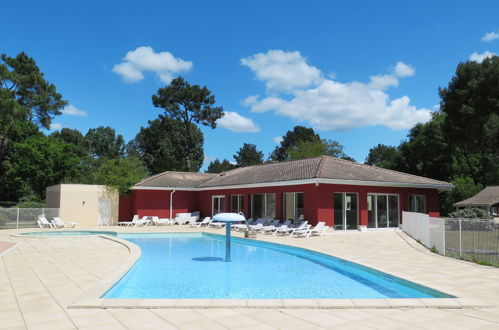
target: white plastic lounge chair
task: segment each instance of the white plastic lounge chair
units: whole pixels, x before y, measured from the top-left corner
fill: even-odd
[[[59,217],[54,217],[53,219],[53,223],[55,227],[62,228],[64,227],[69,228],[74,228],[79,223],[73,222],[66,222],[62,221]]]
[[[318,222],[318,224],[313,228],[308,231],[308,236],[315,236],[313,235],[321,236],[325,235],[329,227],[325,225],[325,222]]]
[[[280,234],[288,233],[291,228],[290,229],[291,220],[286,220],[284,223],[272,230],[271,229],[271,233],[273,233],[273,235]]]
[[[134,225],[134,227],[136,227],[147,226],[151,221],[152,220],[148,220],[148,216],[144,216],[142,219],[137,221]]]
[[[124,221],[118,222],[118,225],[121,226],[134,226],[137,221],[139,221],[139,217],[138,215],[134,215],[133,219],[131,220],[133,221]]]
[[[299,231],[310,228],[309,227],[308,225],[308,221],[302,221],[298,227],[290,229],[289,231],[289,235],[291,236],[297,231]]]
[[[233,224],[231,225],[231,229],[233,229],[237,231],[241,230],[245,230],[249,227],[248,226],[255,224],[257,220],[253,220],[253,218],[249,218],[246,222],[247,223],[241,223]]]
[[[210,227],[214,227],[219,229],[225,227],[226,223],[226,222],[217,221],[213,221],[207,226]]]
[[[170,223],[169,219],[156,217],[157,216],[153,216],[152,219],[153,224],[159,226],[165,226],[170,224]]]
[[[192,228],[197,227],[206,226],[204,225],[209,226],[211,222],[211,218],[209,217],[205,217],[202,221],[198,222],[191,222],[190,225]]]
[[[279,225],[280,221],[280,220],[275,219],[277,220],[273,220],[271,224],[264,226],[264,231],[269,230],[273,228],[275,228]]]
[[[37,222],[40,228],[54,228],[54,225],[50,222],[44,217],[41,217]]]

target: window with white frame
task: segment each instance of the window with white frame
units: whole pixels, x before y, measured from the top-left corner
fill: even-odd
[[[300,217],[304,215],[304,193],[300,192],[295,192],[291,193],[283,193],[283,216],[284,220],[292,220],[296,223]]]
[[[260,218],[275,219],[275,213],[276,209],[275,204],[275,194],[251,194],[251,214],[252,218]]]
[[[409,194],[408,197],[408,212],[426,213],[426,196],[421,194]]]
[[[243,195],[231,195],[230,198],[230,212],[236,213],[243,212]]]

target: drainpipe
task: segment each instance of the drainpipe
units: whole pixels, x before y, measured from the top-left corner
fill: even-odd
[[[173,199],[173,195],[176,191],[177,190],[173,190],[170,194],[170,222],[172,219],[172,209]]]

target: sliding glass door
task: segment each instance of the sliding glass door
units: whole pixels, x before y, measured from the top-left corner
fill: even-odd
[[[251,197],[251,212],[252,218],[259,218],[274,219],[276,210],[275,201],[275,194],[252,194]]]
[[[357,229],[358,225],[358,198],[357,194],[353,193],[334,193],[334,228],[342,230],[353,229]]]
[[[212,196],[212,216],[217,214],[220,213],[225,212],[225,196],[223,195],[219,195],[215,196]]]
[[[283,216],[284,220],[292,220],[295,225],[304,214],[304,193],[283,193]]]
[[[393,228],[399,226],[399,200],[398,195],[378,194],[368,194],[367,198],[368,206],[368,228]]]

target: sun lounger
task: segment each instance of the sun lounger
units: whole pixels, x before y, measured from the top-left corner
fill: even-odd
[[[118,222],[118,225],[121,226],[134,226],[137,221],[139,221],[139,217],[138,215],[134,215],[133,219],[131,220],[133,221],[124,221]]]
[[[195,222],[191,223],[191,227],[199,227],[197,228],[204,226],[209,226],[211,222],[211,218],[210,217],[206,217],[200,222]]]
[[[258,220],[253,220],[253,218],[249,218],[246,222],[247,223],[243,223],[233,224],[231,225],[231,229],[237,230],[237,231],[241,230],[245,230],[251,225],[256,224],[256,221]]]
[[[54,217],[52,223],[53,221],[54,226],[58,228],[64,228],[62,227],[69,228],[74,228],[79,223],[73,222],[66,222],[62,221],[59,217]]]
[[[273,220],[271,224],[262,228],[261,232],[266,233],[272,233],[272,230],[278,229],[276,228],[280,226],[279,225],[280,221],[278,220]]]
[[[289,235],[291,236],[297,231],[299,231],[310,228],[309,227],[308,225],[308,221],[303,221],[299,224],[300,225],[294,228],[291,228],[289,231]]]
[[[152,220],[153,224],[159,226],[163,226],[170,225],[170,220],[165,218],[161,218],[154,216],[153,215]]]
[[[150,225],[148,224],[152,221],[150,220],[148,220],[148,216],[144,216],[141,220],[136,221],[134,225],[132,226],[136,227],[140,227]]]
[[[308,235],[309,236],[315,236],[313,235],[321,236],[325,235],[329,227],[325,225],[325,222],[318,222],[318,224],[313,228],[309,230]]]
[[[50,222],[44,217],[41,217],[37,222],[40,228],[54,228],[54,225]]]

